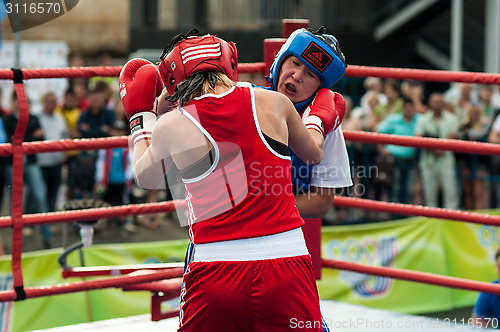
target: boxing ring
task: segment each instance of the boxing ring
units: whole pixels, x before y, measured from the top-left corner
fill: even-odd
[[[146,291],[152,294],[151,316],[118,320],[129,327],[137,325],[152,331],[156,329],[146,321],[164,321],[163,330],[177,327],[177,319],[172,317],[177,316],[177,310],[162,311],[162,302],[179,296],[183,264],[155,264],[128,266],[103,266],[62,269],[63,278],[80,277],[95,277],[95,279],[34,287],[24,287],[22,265],[23,227],[33,225],[64,223],[143,214],[170,212],[179,208],[184,203],[175,201],[129,205],[37,214],[23,214],[23,156],[31,154],[60,151],[108,149],[128,146],[128,137],[120,137],[50,141],[23,142],[29,114],[26,94],[23,82],[30,79],[65,78],[118,77],[121,67],[80,67],[49,69],[0,69],[0,79],[13,81],[19,104],[19,120],[12,144],[0,144],[0,156],[13,155],[12,216],[0,217],[0,228],[12,228],[12,244],[11,263],[13,279],[13,289],[0,291],[0,302],[21,301],[41,297],[108,288],[120,288],[126,291]],[[311,251],[316,269],[336,269],[452,288],[500,294],[500,285],[467,279],[384,266],[376,266],[331,259],[321,258],[320,242]],[[383,212],[401,215],[437,218],[491,226],[500,226],[500,216],[406,204],[399,204],[352,197],[335,196],[334,206]],[[344,131],[344,138],[349,141],[373,144],[390,144],[417,148],[436,149],[473,154],[500,155],[500,145],[457,140],[399,136],[355,131]],[[441,82],[456,82],[490,84],[500,84],[500,75],[496,74],[371,67],[350,65],[345,76],[354,77],[373,77]],[[265,63],[240,63],[237,70],[241,73],[265,73],[270,64],[268,56]],[[331,302],[322,302],[322,313],[346,310],[354,316],[361,312],[355,307]],[[445,331],[446,327],[422,317],[411,316],[410,321],[416,322],[414,326],[405,329],[410,331],[419,327],[430,327]],[[403,317],[409,318],[403,315],[364,308],[363,315],[392,317],[393,322]],[[95,331],[112,329],[108,323],[93,325]],[[333,326],[336,331],[349,330],[343,326]],[[321,239],[318,233],[312,238]],[[321,232],[317,227],[312,232]],[[81,330],[89,328],[83,324]],[[72,331],[80,330],[73,326]],[[53,331],[64,331],[57,328]]]

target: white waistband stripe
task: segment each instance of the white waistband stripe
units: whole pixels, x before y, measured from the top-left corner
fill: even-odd
[[[193,261],[207,262],[218,261],[250,261],[271,259],[300,256],[309,254],[301,228],[297,228],[289,231],[272,235],[254,238],[218,242],[195,245],[195,252]]]

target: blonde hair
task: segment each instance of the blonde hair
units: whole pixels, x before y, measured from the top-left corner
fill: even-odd
[[[235,84],[227,75],[222,72],[218,71],[216,72],[212,72],[215,76],[217,80],[215,85],[213,85],[209,78],[205,77],[202,84],[198,86],[198,87],[189,97],[186,102],[188,102],[197,97],[210,93],[216,93],[216,86],[221,86],[228,89],[234,86]]]
[[[219,71],[202,71],[194,74],[185,79],[177,85],[176,92],[171,96],[166,97],[165,99],[173,103],[177,102],[177,106],[181,107],[196,98],[208,93],[215,93],[218,86],[229,89],[236,84],[227,75]]]
[[[466,109],[465,115],[463,118],[462,123],[465,124],[470,124],[472,129],[479,130],[480,130],[486,125],[487,119],[485,115],[484,107],[482,105],[475,103],[469,103]],[[475,109],[479,110],[479,115],[477,120],[472,123],[471,114],[471,113],[473,109]]]
[[[382,82],[380,78],[376,77],[367,77],[364,81],[363,85],[364,85],[365,90],[371,90],[376,87],[379,88],[383,87],[382,86]]]

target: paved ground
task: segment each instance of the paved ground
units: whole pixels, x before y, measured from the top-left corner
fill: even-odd
[[[464,316],[436,316],[432,315],[420,316],[397,313],[386,310],[376,309],[334,301],[321,301],[321,310],[324,320],[332,331],[343,332],[349,332],[353,331],[360,332],[396,331],[415,332],[425,331],[440,332],[469,331],[476,331],[480,328],[467,327],[468,314]],[[178,327],[178,318],[174,317],[156,322],[152,322],[149,314],[134,316],[81,324],[36,331],[53,332],[82,332],[91,331],[95,332],[134,331],[144,330],[149,332],[164,331],[176,331]],[[290,331],[299,326],[299,322],[304,324],[308,322],[294,321],[290,319]],[[494,331],[490,329],[481,329],[481,331]],[[466,324],[460,322],[463,317]],[[454,324],[453,317],[457,318]]]

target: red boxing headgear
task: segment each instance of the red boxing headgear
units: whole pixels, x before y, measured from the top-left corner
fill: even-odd
[[[237,62],[238,64],[236,45],[232,42],[227,42],[213,35],[207,35],[200,37],[189,37],[178,42],[168,54],[161,58],[159,69],[163,82],[167,90],[170,94],[174,94],[177,86],[183,80],[197,72],[206,71],[221,71],[234,81],[237,82]]]

